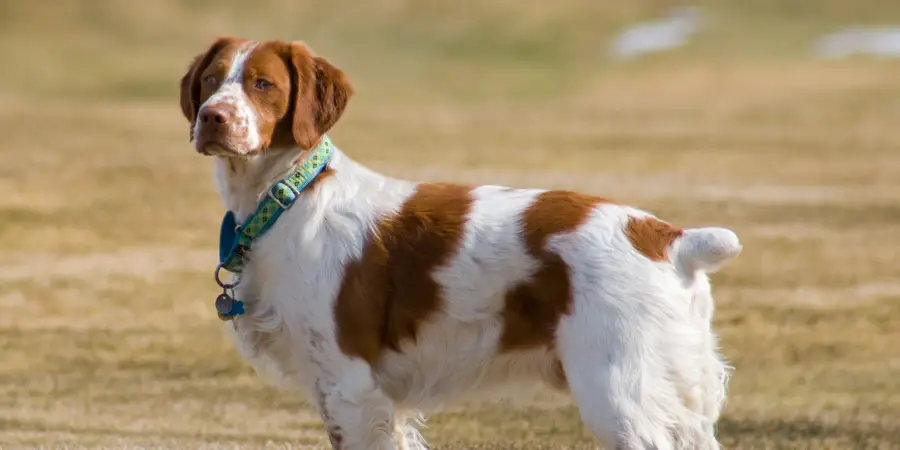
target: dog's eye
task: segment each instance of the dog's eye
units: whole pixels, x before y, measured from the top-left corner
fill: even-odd
[[[204,82],[209,85],[213,86],[217,84],[217,80],[215,76],[213,75],[209,75],[204,78]]]
[[[254,87],[259,90],[265,90],[270,88],[274,86],[274,84],[264,79],[257,79],[254,84]]]

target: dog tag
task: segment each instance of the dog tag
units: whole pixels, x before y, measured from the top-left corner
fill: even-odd
[[[215,307],[218,313],[223,314],[228,314],[232,311],[235,300],[230,296],[224,292],[218,296],[215,301]]]

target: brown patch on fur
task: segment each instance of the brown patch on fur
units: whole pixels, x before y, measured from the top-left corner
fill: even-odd
[[[668,260],[668,249],[672,242],[683,234],[683,230],[658,219],[654,217],[650,217],[640,218],[630,217],[624,232],[631,242],[634,248],[649,259],[655,261],[664,261]]]
[[[297,87],[297,80],[292,75],[291,63],[288,58],[291,45],[276,41],[269,41],[258,44],[244,62],[242,88],[256,114],[256,122],[263,149],[272,146],[279,148],[290,148],[295,145],[292,139],[279,139],[285,123],[289,123],[294,100],[293,92]],[[268,81],[272,85],[262,89],[256,85],[259,80]]]
[[[299,42],[289,44],[282,52],[290,71],[294,87],[291,94],[294,100],[285,120],[291,126],[284,128],[290,130],[293,141],[302,149],[311,149],[326,132],[330,130],[342,115],[354,91],[345,73],[333,65],[323,57],[313,55],[307,46]]]
[[[375,367],[383,349],[399,350],[400,343],[405,340],[415,340],[420,325],[440,308],[442,300],[439,286],[433,278],[433,271],[448,262],[457,252],[472,202],[469,186],[439,183],[420,185],[398,211],[380,220],[368,238],[361,258],[347,265],[334,309],[338,343],[345,354],[362,358]]]
[[[529,255],[540,263],[539,269],[527,280],[507,292],[502,315],[504,326],[500,341],[501,352],[553,345],[557,325],[561,316],[571,311],[572,297],[568,267],[559,255],[546,249],[547,240],[554,235],[573,231],[585,222],[593,208],[607,200],[573,192],[556,190],[542,193],[523,214],[523,239]]]
[[[259,45],[245,62],[245,90],[259,117],[260,133],[266,146],[281,148],[297,146],[305,150],[314,148],[320,139],[339,119],[354,91],[345,74],[322,57],[317,56],[302,42],[269,41]],[[266,89],[255,88],[257,78],[268,81],[274,85]]]
[[[339,119],[354,91],[345,74],[322,57],[317,56],[302,42],[267,41],[258,45],[245,61],[243,88],[257,113],[257,120],[264,147],[289,148],[296,145],[305,150],[313,149],[322,137]],[[257,79],[267,81],[273,85],[263,90],[256,86]]]

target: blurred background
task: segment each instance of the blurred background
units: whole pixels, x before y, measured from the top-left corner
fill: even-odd
[[[212,278],[222,206],[213,186],[210,161],[194,153],[178,103],[178,82],[192,57],[222,34],[304,41],[347,72],[358,92],[331,136],[346,153],[379,171],[407,178],[577,189],[635,204],[681,226],[720,225],[735,229],[745,244],[744,254],[713,278],[723,350],[736,368],[720,432],[725,449],[900,449],[900,147],[900,2],[893,0],[712,0],[690,3],[661,0],[418,0],[194,0],[1,0],[0,5],[0,345],[0,448],[316,448],[327,443],[317,417],[298,396],[281,394],[256,377],[223,336],[211,302],[217,293]],[[544,394],[518,408],[477,404],[431,416],[424,433],[436,449],[590,449],[591,441],[567,399]]]

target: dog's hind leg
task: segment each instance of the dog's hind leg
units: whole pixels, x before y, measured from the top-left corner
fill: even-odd
[[[676,336],[665,336],[667,318],[661,312],[653,289],[631,289],[624,283],[618,286],[611,281],[617,274],[610,269],[605,285],[596,282],[587,271],[573,270],[573,307],[571,313],[560,320],[556,335],[556,347],[570,392],[578,407],[582,420],[604,446],[611,450],[672,450],[678,447],[672,434],[679,416],[671,411],[684,409],[675,386],[667,377],[667,355],[660,354],[660,342],[678,341]]]
[[[642,380],[639,357],[621,352],[622,343],[614,343],[603,340],[597,335],[583,335],[584,331],[578,332],[569,327],[560,333],[560,353],[570,390],[576,403],[583,422],[603,445],[610,450],[672,450],[674,446],[669,431],[665,425],[654,418],[648,409],[653,407],[647,399],[647,390],[655,388],[643,385],[647,380]],[[570,336],[575,332],[582,336]]]
[[[645,385],[651,380],[642,378],[642,363],[639,349],[617,337],[608,330],[597,331],[611,322],[600,325],[580,322],[574,318],[561,325],[558,341],[560,355],[570,391],[577,404],[583,422],[603,445],[610,450],[671,450],[675,448],[669,429],[649,410],[655,407],[649,397],[650,391],[658,387]]]

